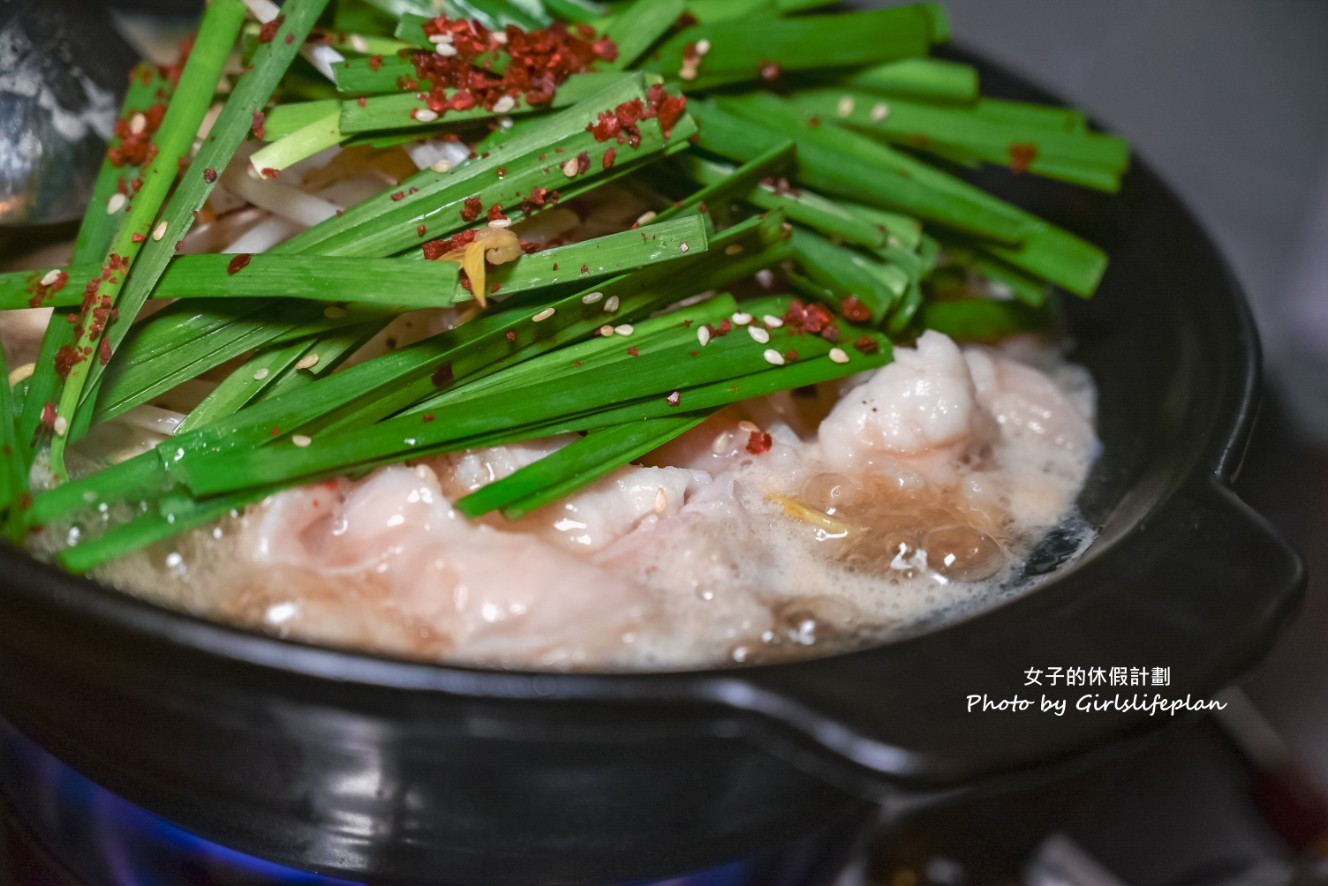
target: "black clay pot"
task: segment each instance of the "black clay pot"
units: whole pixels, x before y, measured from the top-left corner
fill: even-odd
[[[1027,668],[1072,667],[1170,668],[1169,688],[1119,690],[1207,698],[1261,657],[1297,600],[1304,580],[1295,554],[1228,488],[1253,421],[1259,359],[1255,333],[1236,283],[1194,219],[1142,163],[1116,200],[995,172],[987,184],[1109,248],[1114,263],[1097,298],[1067,305],[1066,319],[1100,388],[1100,432],[1106,447],[1080,503],[1102,533],[1087,555],[1021,599],[932,633],[817,661],[701,672],[635,675],[541,675],[431,666],[313,648],[236,631],[144,604],[35,562],[9,547],[0,550],[0,713],[64,760],[111,789],[209,839],[285,864],[380,884],[594,884],[664,877],[740,857],[877,802],[907,804],[1044,778],[1050,766],[1091,758],[1170,721],[1166,714],[1074,711],[1079,695],[1117,693],[1110,687],[1044,689],[1024,686]],[[969,695],[1036,697],[1042,691],[1072,703],[1066,714],[968,712]]]

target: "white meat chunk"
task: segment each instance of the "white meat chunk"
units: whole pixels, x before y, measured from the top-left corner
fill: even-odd
[[[953,448],[977,450],[990,441],[993,429],[991,418],[978,403],[975,386],[962,352],[947,336],[929,331],[920,336],[915,349],[896,348],[893,362],[875,372],[864,383],[846,393],[820,426],[819,439],[828,464],[857,469],[877,455],[911,457]]]
[[[381,637],[394,633],[406,638],[410,652],[432,656],[463,645],[477,659],[492,662],[574,666],[582,661],[612,659],[653,606],[649,595],[636,584],[614,578],[536,538],[466,522],[443,496],[432,470],[422,467],[381,469],[360,483],[334,482],[276,496],[250,514],[248,528],[257,576],[273,576],[239,591],[228,609],[247,622],[323,641],[401,650],[399,645],[382,645]]]

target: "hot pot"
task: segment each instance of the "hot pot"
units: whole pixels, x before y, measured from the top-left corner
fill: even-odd
[[[1255,330],[1234,278],[1193,217],[1142,162],[1115,199],[996,172],[984,184],[1108,247],[1114,261],[1097,298],[1065,305],[1065,323],[1099,386],[1100,434],[1106,446],[1079,503],[1101,534],[1081,560],[1064,564],[1055,537],[1044,544],[1029,570],[1047,573],[1036,591],[954,624],[859,651],[798,663],[654,674],[538,674],[433,666],[307,646],[239,631],[145,604],[0,547],[0,714],[54,754],[108,789],[206,838],[282,864],[376,884],[587,884],[657,879],[739,858],[882,803],[897,810],[1029,784],[1113,751],[1172,720],[1164,713],[1074,710],[1080,695],[1151,694],[1153,689],[1026,687],[1029,668],[1169,668],[1166,697],[1206,699],[1260,658],[1298,600],[1304,579],[1295,553],[1229,489],[1254,419],[1259,360]],[[1043,693],[1070,700],[1064,716],[1034,711],[968,711],[970,696],[1038,698]],[[988,71],[986,83],[1018,98],[1027,87]]]

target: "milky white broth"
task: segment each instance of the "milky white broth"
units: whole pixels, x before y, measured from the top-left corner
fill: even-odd
[[[113,563],[97,573],[100,580],[159,602],[286,637],[428,660],[539,668],[662,669],[806,656],[863,644],[960,616],[1021,591],[1020,564],[1054,527],[1086,544],[1091,534],[1072,506],[1098,446],[1092,430],[1092,384],[1086,373],[1043,347],[1023,342],[1022,351],[959,347],[940,334],[926,332],[915,348],[897,348],[894,363],[816,392],[778,395],[725,411],[649,457],[513,524],[496,515],[474,523],[457,514],[449,503],[571,441],[565,438],[438,457],[276,495],[230,519]]]

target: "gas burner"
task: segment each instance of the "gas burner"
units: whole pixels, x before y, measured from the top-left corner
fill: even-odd
[[[104,789],[68,767],[5,721],[0,720],[0,882],[17,886],[143,886],[147,884],[189,884],[193,886],[361,886],[350,881],[291,869],[243,854],[194,835]],[[796,886],[837,883],[852,886],[842,875],[865,831],[862,821],[837,826],[756,858],[658,883],[652,886]]]

